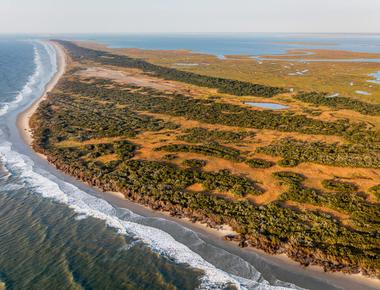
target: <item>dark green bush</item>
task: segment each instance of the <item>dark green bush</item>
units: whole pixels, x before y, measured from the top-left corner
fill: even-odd
[[[183,161],[183,165],[190,167],[196,168],[200,168],[204,167],[207,163],[205,160],[195,159],[188,159]]]
[[[375,195],[378,201],[380,201],[380,184],[378,185],[376,185],[370,188],[369,191],[371,193]]]
[[[201,154],[209,156],[217,157],[235,161],[241,161],[244,159],[240,155],[240,151],[232,148],[220,145],[217,143],[210,143],[206,145],[198,145],[178,144],[174,144],[162,146],[155,149],[156,151],[179,152],[188,152]]]
[[[170,161],[175,159],[179,157],[175,154],[167,154],[162,157],[164,160]]]
[[[358,186],[356,184],[335,179],[331,179],[327,180],[323,180],[322,183],[322,184],[326,189],[331,190],[337,192],[345,192],[350,193],[354,192],[358,190]]]
[[[303,182],[306,178],[301,174],[289,171],[281,171],[277,172],[274,172],[273,175],[274,176],[279,179],[286,182],[295,183],[299,183]]]
[[[258,158],[252,158],[254,159],[249,159],[244,162],[250,166],[250,167],[255,168],[269,168],[273,166],[274,165],[273,162]]]
[[[275,156],[280,156],[284,158],[280,163],[281,166],[293,166],[303,162],[312,162],[336,166],[349,167],[359,167],[380,168],[380,152],[379,148],[360,144],[339,144],[337,143],[331,144],[320,142],[309,142],[297,140],[290,138],[285,138],[265,147],[261,147],[257,149],[257,152]]]

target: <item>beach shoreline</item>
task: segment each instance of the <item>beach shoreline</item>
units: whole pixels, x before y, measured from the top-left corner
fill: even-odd
[[[121,208],[131,209],[134,212],[141,215],[146,215],[166,219],[177,223],[197,233],[210,239],[218,241],[217,245],[230,252],[233,247],[242,252],[253,253],[260,256],[264,260],[270,264],[285,268],[294,272],[300,272],[300,274],[306,274],[322,281],[329,281],[333,285],[339,288],[348,290],[367,289],[380,289],[380,280],[373,278],[367,277],[362,274],[347,274],[339,272],[325,272],[322,267],[315,265],[305,267],[290,258],[285,254],[273,255],[269,254],[262,250],[252,247],[240,248],[237,241],[227,241],[223,238],[228,234],[239,235],[226,225],[221,229],[211,228],[205,224],[198,222],[193,222],[187,218],[171,216],[168,212],[159,211],[138,203],[126,199],[122,193],[116,192],[102,192],[104,199],[113,204]],[[364,288],[359,288],[361,286]]]
[[[358,289],[354,282],[368,287],[365,289],[376,289],[380,288],[380,280],[369,278],[359,274],[352,275],[340,273],[325,273],[321,267],[317,266],[310,266],[306,268],[284,255],[280,255],[274,256],[257,249],[249,247],[250,248],[241,249],[237,246],[237,242],[224,241],[224,236],[231,234],[238,235],[229,226],[223,226],[220,230],[211,228],[204,224],[191,222],[188,218],[182,218],[172,217],[168,212],[156,211],[146,206],[135,203],[126,199],[122,193],[106,192],[102,192],[104,199],[119,207],[129,209],[133,211],[142,212],[147,216],[158,217],[173,221],[190,229],[197,233],[204,235],[211,239],[215,239],[223,248],[228,250],[232,247],[236,247],[240,251],[252,251],[257,254],[264,257],[265,260],[280,267],[289,268],[293,271],[302,273],[306,271],[309,275],[317,278],[323,281],[327,280],[338,287],[343,287],[343,289]],[[27,145],[32,146],[33,140],[33,136],[30,124],[30,120],[32,116],[36,111],[41,102],[45,100],[49,92],[53,90],[60,78],[64,75],[67,65],[67,57],[63,49],[56,43],[50,42],[54,47],[57,53],[57,71],[53,77],[46,86],[45,90],[41,97],[34,101],[28,109],[19,114],[17,121],[17,126],[22,137]],[[33,152],[43,159],[48,159],[45,155],[38,153],[33,150]]]
[[[53,77],[47,84],[43,92],[42,96],[38,98],[25,110],[18,115],[17,120],[17,126],[22,138],[28,146],[32,146],[33,141],[33,137],[32,130],[30,124],[31,118],[39,107],[40,103],[47,99],[48,93],[54,89],[60,79],[64,74],[66,70],[67,62],[67,57],[63,50],[61,46],[55,42],[49,41],[49,42],[54,48],[57,54],[57,70]],[[34,152],[42,158],[47,159],[45,155],[39,153],[33,150]]]

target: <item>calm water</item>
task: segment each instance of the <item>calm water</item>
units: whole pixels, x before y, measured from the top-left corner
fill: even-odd
[[[286,109],[290,107],[279,104],[274,103],[256,102],[246,102],[244,103],[251,106],[258,107],[268,109],[275,110]]]
[[[55,48],[45,42],[0,39],[0,288],[13,289],[234,289],[281,289],[297,289],[291,283],[282,282],[276,277],[274,268],[269,268],[258,258],[251,263],[206,241],[198,234],[173,222],[160,218],[138,215],[129,210],[119,208],[100,198],[102,194],[57,171],[45,161],[37,157],[22,141],[15,125],[17,115],[31,104],[42,92],[46,84],[57,69]],[[299,280],[302,285],[325,285],[323,283],[301,275],[288,275],[281,270],[276,270],[290,282]],[[265,270],[264,276],[254,267],[255,263]]]
[[[380,34],[365,35],[355,34],[329,34],[325,35],[313,34],[268,34],[248,33],[220,34],[188,34],[184,35],[174,34],[141,34],[107,35],[65,35],[66,38],[95,41],[103,43],[115,48],[122,48],[165,49],[171,50],[174,49],[185,49],[219,56],[239,54],[255,56],[266,55],[282,54],[291,49],[303,49],[307,48],[316,49],[325,49],[348,50],[360,52],[367,52],[380,53]]]

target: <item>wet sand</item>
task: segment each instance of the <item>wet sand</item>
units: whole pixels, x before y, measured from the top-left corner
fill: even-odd
[[[106,200],[115,206],[128,209],[135,213],[145,217],[159,218],[174,222],[183,226],[197,233],[204,241],[215,246],[223,249],[244,259],[253,265],[265,276],[265,271],[274,275],[282,281],[286,281],[312,289],[366,289],[371,290],[376,289],[380,289],[380,280],[368,278],[361,275],[348,275],[341,273],[325,273],[321,267],[313,266],[305,268],[284,255],[272,256],[260,250],[252,248],[247,248],[241,249],[233,242],[224,241],[223,237],[227,234],[234,233],[227,225],[221,230],[212,229],[203,224],[197,223],[193,223],[187,219],[181,219],[173,217],[166,213],[158,212],[125,199],[121,193],[102,192],[76,180],[72,177],[58,171],[51,165],[46,165],[46,157],[40,154],[37,155],[43,159],[41,164],[53,174],[77,186]],[[65,71],[66,65],[66,57],[62,48],[58,44],[54,43],[53,44],[57,52],[58,60],[58,69],[52,80],[47,85],[43,95],[32,103],[30,107],[18,115],[17,124],[21,137],[29,147],[32,144],[33,138],[29,123],[32,116],[42,101],[46,99],[47,93],[53,89]]]

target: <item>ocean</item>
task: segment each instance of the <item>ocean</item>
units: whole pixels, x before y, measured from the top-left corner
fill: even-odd
[[[0,38],[0,289],[232,289],[337,289],[328,279],[315,278],[312,271],[303,273],[301,267],[296,273],[290,268],[275,265],[259,254],[251,253],[206,236],[180,224],[147,211],[123,208],[100,192],[85,185],[58,171],[31,151],[21,138],[16,125],[17,115],[28,107],[42,94],[46,85],[57,70],[57,58],[55,50],[47,41],[20,37],[14,38]]]

